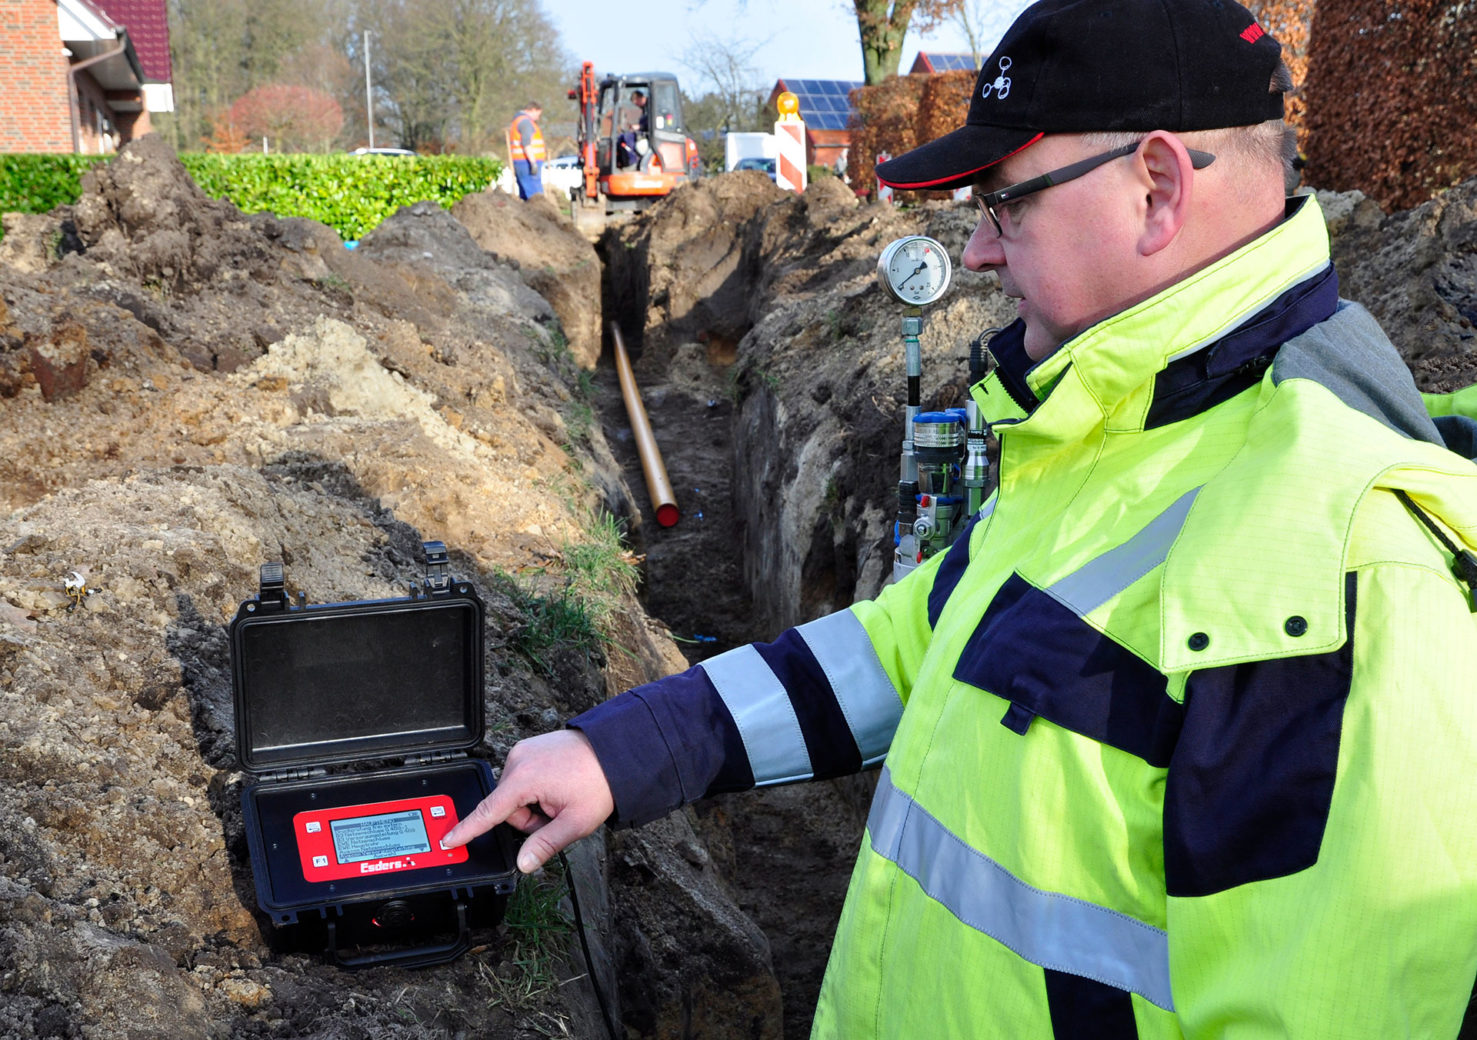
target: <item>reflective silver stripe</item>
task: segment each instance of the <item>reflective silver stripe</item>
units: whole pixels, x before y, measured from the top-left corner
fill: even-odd
[[[901,698],[883,667],[867,633],[860,621],[850,610],[843,610],[799,626],[796,630],[813,653],[825,674],[860,751],[864,767],[880,762],[885,756],[903,709]]]
[[[757,785],[776,784],[811,778],[814,771],[794,708],[782,684],[752,645],[745,645],[706,660],[701,665],[732,715],[740,731]]]
[[[1080,617],[1086,615],[1131,585],[1165,560],[1170,548],[1177,537],[1200,489],[1194,487],[1127,541],[1090,561],[1075,572],[1059,580],[1045,591]]]
[[[1162,1009],[1173,1011],[1166,932],[1106,907],[1029,886],[960,839],[891,783],[890,772],[884,767],[869,817],[868,829],[873,850],[895,864],[965,925],[992,937],[1032,964],[1096,980],[1140,995]]]
[[[980,519],[988,518],[993,512],[998,501],[998,487],[981,506],[977,514]]]

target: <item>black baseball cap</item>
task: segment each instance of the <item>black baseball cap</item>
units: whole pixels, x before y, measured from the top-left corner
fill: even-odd
[[[1167,130],[1190,131],[1251,125],[1283,117],[1283,96],[1270,88],[1282,49],[1248,10],[1232,0],[1043,0],[1024,10],[980,68],[965,126],[876,167],[879,181],[896,189],[952,189],[969,184],[984,170],[1052,133]]]

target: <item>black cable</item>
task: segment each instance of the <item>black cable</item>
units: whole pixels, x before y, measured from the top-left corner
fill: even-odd
[[[1425,511],[1419,508],[1404,490],[1396,489],[1395,493],[1409,511],[1419,519],[1453,557],[1452,572],[1459,581],[1467,585],[1472,612],[1477,613],[1477,556],[1455,544],[1435,523]]]
[[[562,850],[557,854],[564,870],[580,944],[587,967],[587,971],[608,1032],[611,1040],[620,1040],[610,1013],[604,993],[599,981],[588,944],[572,870]]]

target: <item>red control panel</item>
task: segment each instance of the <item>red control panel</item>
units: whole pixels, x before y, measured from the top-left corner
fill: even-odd
[[[329,881],[467,862],[468,848],[441,849],[440,840],[457,822],[453,801],[445,795],[427,796],[302,812],[294,815],[293,826],[304,876],[309,881]]]

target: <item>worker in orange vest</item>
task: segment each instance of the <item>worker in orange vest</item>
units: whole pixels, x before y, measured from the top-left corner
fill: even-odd
[[[528,199],[543,192],[541,174],[546,155],[545,145],[538,122],[542,114],[542,105],[536,101],[532,101],[516,116],[507,130],[508,152],[512,161],[521,199]]]

